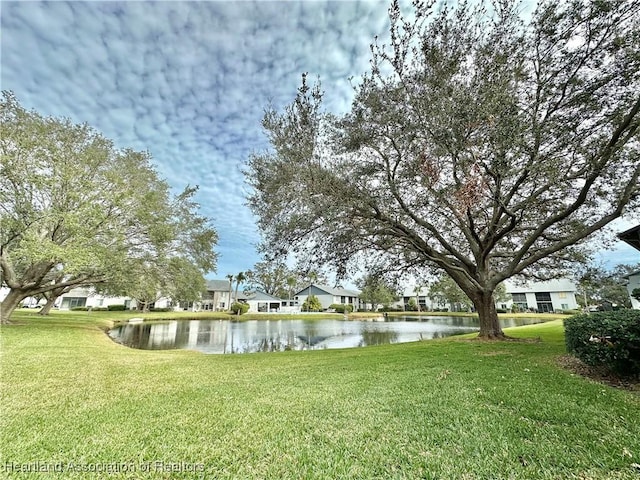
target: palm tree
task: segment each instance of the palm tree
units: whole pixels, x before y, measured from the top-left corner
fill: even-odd
[[[230,312],[231,311],[231,307],[232,301],[231,303],[232,287],[232,283],[234,279],[234,276],[231,274],[229,274],[225,276],[229,281],[229,287],[228,304],[227,308]]]
[[[417,286],[416,284],[414,291],[416,295],[416,297],[417,311],[420,312],[421,311],[420,304],[420,293],[422,289],[422,286],[418,284]]]
[[[246,278],[245,274],[241,270],[235,277],[236,283],[234,300],[237,302],[238,300],[238,290],[239,286]]]
[[[288,288],[288,296],[289,300],[291,300],[293,293],[293,291],[297,284],[297,278],[293,276],[288,276],[290,277],[287,277],[286,281]]]

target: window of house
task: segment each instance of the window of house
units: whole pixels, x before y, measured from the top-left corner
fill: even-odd
[[[550,292],[537,292],[535,294],[538,312],[553,312],[553,304],[552,304]]]

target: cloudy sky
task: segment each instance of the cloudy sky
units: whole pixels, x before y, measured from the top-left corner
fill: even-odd
[[[253,246],[260,241],[254,218],[245,206],[246,187],[240,168],[251,152],[268,148],[259,122],[266,106],[282,107],[293,99],[303,71],[321,78],[327,108],[335,112],[347,110],[352,92],[348,78],[367,72],[370,44],[376,35],[384,38],[388,27],[388,0],[256,2],[250,1],[113,2],[23,2],[1,1],[1,88],[13,91],[22,105],[46,115],[63,116],[93,126],[118,146],[151,151],[159,173],[177,192],[188,184],[201,186],[198,196],[204,214],[212,219],[220,235],[218,272],[211,279],[251,268],[260,259]],[[607,264],[638,262],[637,252],[618,242],[615,251],[600,257]],[[622,230],[631,225],[621,222]]]

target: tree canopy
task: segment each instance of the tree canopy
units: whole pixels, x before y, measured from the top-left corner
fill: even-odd
[[[19,301],[28,296],[43,294],[58,294],[75,286],[101,285],[119,286],[137,284],[147,279],[143,267],[166,265],[174,271],[184,271],[187,262],[193,267],[191,271],[205,272],[215,268],[217,234],[207,219],[199,215],[192,199],[195,188],[190,187],[172,200],[168,184],[160,178],[152,165],[150,153],[115,148],[112,142],[87,125],[77,125],[66,119],[47,117],[23,108],[11,93],[3,92],[0,115],[0,262],[3,284],[11,289],[2,304],[2,322],[6,322]]]
[[[631,303],[626,285],[626,276],[636,271],[640,270],[640,264],[630,265],[620,264],[611,269],[607,269],[602,266],[590,266],[583,269],[578,275],[578,285],[577,300],[585,307],[589,305],[594,306],[602,305],[604,301],[620,307],[631,308]]]
[[[372,45],[371,71],[354,82],[355,96],[349,112],[340,116],[323,111],[321,86],[308,84],[306,74],[294,102],[281,112],[270,108],[262,121],[272,150],[250,156],[245,172],[253,190],[248,201],[264,233],[265,248],[276,253],[292,252],[319,265],[333,265],[340,275],[363,263],[391,271],[409,272],[433,267],[448,274],[472,301],[480,317],[481,337],[503,337],[492,296],[497,284],[517,274],[551,279],[588,254],[586,241],[626,211],[638,211],[640,163],[638,128],[640,121],[640,10],[637,0],[540,2],[528,23],[519,17],[517,1],[497,0],[490,4],[466,2],[436,11],[433,2],[414,2],[413,16],[405,18],[396,0],[390,5],[390,43]]]
[[[385,281],[383,277],[374,273],[368,273],[355,283],[360,290],[359,298],[366,304],[371,306],[372,311],[376,311],[379,305],[387,307],[392,303],[398,300],[397,289]]]
[[[313,270],[306,271],[300,268],[289,268],[283,260],[266,259],[255,264],[252,270],[246,272],[246,283],[248,290],[254,290],[258,289],[268,294],[281,298],[292,298],[295,293],[311,283],[327,284],[328,280],[322,272]]]

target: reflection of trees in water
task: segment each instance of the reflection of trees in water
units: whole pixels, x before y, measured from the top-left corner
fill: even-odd
[[[391,331],[381,331],[373,329],[366,329],[366,328],[361,331],[362,338],[361,345],[364,346],[387,344],[392,343],[397,340],[398,336],[397,332]]]
[[[354,347],[395,343],[399,341],[411,341],[432,338],[442,338],[453,335],[468,333],[477,330],[477,319],[462,317],[409,318],[412,323],[430,323],[444,328],[422,333],[417,332],[415,336],[393,330],[393,323],[403,321],[396,320],[385,323],[385,331],[378,330],[382,324],[375,322],[363,323],[361,327],[355,321],[347,324],[312,321],[289,321],[271,324],[260,324],[260,328],[243,323],[219,320],[205,321],[182,321],[129,324],[122,325],[110,332],[110,336],[116,341],[133,348],[157,350],[161,349],[192,348],[203,346],[202,350],[212,353],[253,352],[273,352],[289,350]],[[529,318],[525,319],[508,317],[500,320],[504,326],[543,322],[546,318]],[[360,338],[353,337],[359,334]]]
[[[118,328],[117,337],[119,338],[119,342],[130,347],[141,349],[172,349],[177,348],[176,336],[172,335],[171,323],[140,323],[142,324],[124,325]]]

